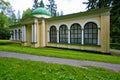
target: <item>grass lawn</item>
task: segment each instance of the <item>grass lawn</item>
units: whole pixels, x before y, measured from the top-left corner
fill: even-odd
[[[72,67],[72,66],[56,64],[40,62],[35,61],[23,60],[12,58],[0,58],[0,80],[120,80],[120,72],[118,73],[110,71],[105,69],[93,67],[88,67],[88,69],[81,68],[77,67]]]
[[[97,61],[104,62],[113,63],[120,64],[120,57],[107,55],[95,54],[94,54],[90,52],[77,51],[69,50],[60,49],[52,48],[34,48],[21,46],[20,44],[14,44],[6,40],[0,40],[0,51],[16,52],[21,53],[31,54],[35,55],[48,56],[52,57],[67,58],[71,59],[84,60]]]

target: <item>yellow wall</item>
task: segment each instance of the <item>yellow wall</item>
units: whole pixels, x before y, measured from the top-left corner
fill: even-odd
[[[86,17],[82,16],[84,17],[76,17],[68,19],[60,20],[52,21],[48,21],[46,33],[47,39],[46,44],[47,42],[47,46],[55,47],[66,48],[76,49],[87,50],[97,51],[105,53],[109,53],[109,46],[110,48],[109,43],[110,37],[109,39],[110,35],[110,27],[109,23],[110,25],[109,19],[110,21],[109,12],[107,12],[105,13],[94,15],[84,16]],[[48,40],[49,35],[48,35],[50,27],[53,25],[55,25],[57,27],[57,31],[59,29],[60,25],[65,24],[67,25],[69,31],[71,25],[74,23],[79,23],[83,29],[84,25],[88,22],[95,22],[98,26],[99,31],[100,29],[100,35],[99,33],[100,39],[100,45],[96,46],[90,46],[86,45],[88,46],[83,45],[79,45],[78,43],[78,45],[74,45],[70,44],[69,45],[65,44],[62,44],[56,43],[57,44],[53,43],[49,43]]]
[[[37,32],[37,42],[35,43],[31,43],[32,41],[32,23],[26,24],[26,37],[27,41],[21,44],[25,46],[38,47],[44,47],[48,46],[52,47],[65,48],[73,49],[88,50],[97,51],[105,53],[109,53],[109,49],[110,45],[109,47],[110,35],[110,21],[109,12],[104,12],[104,13],[93,15],[83,16],[64,19],[58,20],[46,20],[42,18],[38,20],[39,19],[34,19],[35,24],[36,22],[37,28],[36,26]],[[71,44],[65,44],[53,43],[49,43],[48,39],[49,37],[49,30],[52,25],[55,25],[57,27],[57,31],[58,31],[60,26],[63,24],[67,25],[69,31],[71,26],[74,23],[79,23],[81,25],[82,29],[83,29],[86,23],[88,23],[89,22],[93,22],[97,24],[99,31],[100,29],[100,35],[99,33],[100,39],[100,45],[96,46],[83,45],[79,44],[75,45]],[[16,26],[16,28],[10,28],[13,29],[21,28]]]

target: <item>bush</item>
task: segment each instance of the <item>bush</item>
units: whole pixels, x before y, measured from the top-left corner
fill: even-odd
[[[110,43],[110,48],[112,49],[116,49],[120,50],[120,43]]]
[[[4,28],[0,27],[0,39],[9,39],[10,37],[10,32],[8,28]]]

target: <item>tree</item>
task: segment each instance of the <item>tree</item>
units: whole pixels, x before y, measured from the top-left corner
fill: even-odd
[[[112,0],[98,0],[96,7],[97,9],[102,8],[110,7],[112,4]]]
[[[10,32],[8,28],[6,28],[0,27],[0,39],[9,39],[10,37]]]
[[[88,10],[95,9],[96,9],[97,1],[98,0],[88,0],[88,2],[84,2],[82,3],[87,5],[86,9],[87,8]]]
[[[111,13],[111,34],[112,42],[115,43],[120,43],[120,4],[119,6],[120,0],[113,0],[112,8]]]
[[[14,25],[16,22],[16,16],[14,12],[13,12],[9,18],[8,19],[8,26]]]
[[[0,13],[0,27],[6,27],[7,26],[8,18],[7,16],[2,13]]]
[[[39,5],[38,0],[34,0],[33,9],[33,10],[39,7]]]
[[[26,11],[23,11],[22,18],[24,18],[28,16],[32,13],[32,11],[29,7]]]
[[[46,5],[48,10],[50,11],[51,15],[52,16],[56,16],[57,6],[58,5],[56,5],[54,0],[49,0],[49,4],[47,5]]]
[[[82,3],[87,5],[86,9],[87,8],[88,10],[97,9],[109,7],[111,6],[112,0],[88,0],[88,2],[84,2]]]

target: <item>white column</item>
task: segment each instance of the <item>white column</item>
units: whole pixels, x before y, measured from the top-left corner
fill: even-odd
[[[26,26],[24,26],[26,25],[22,26],[22,41],[25,42],[26,42]]]
[[[70,44],[70,30],[68,30],[68,44]]]
[[[24,42],[26,42],[26,26],[24,24]]]
[[[84,29],[82,29],[82,42],[80,43],[84,44]]]
[[[42,29],[41,27],[42,32],[41,30],[42,34],[41,32],[42,36],[41,34],[42,38],[41,36],[42,39],[41,42],[42,40],[42,47],[45,47],[46,43],[46,39],[45,28],[45,19],[42,19]]]
[[[32,24],[32,42],[34,42],[34,24]]]
[[[21,30],[22,34],[22,38],[21,39],[23,43],[24,40],[24,30],[23,25]]]
[[[48,31],[48,42],[50,42],[50,31]]]
[[[36,31],[36,24],[34,24],[36,23],[32,24],[32,42],[37,42],[37,38]]]
[[[34,42],[37,42],[37,37],[36,26],[36,22],[34,25]]]
[[[59,43],[59,30],[57,30],[57,43]]]
[[[98,30],[98,45],[100,45],[100,27]]]

